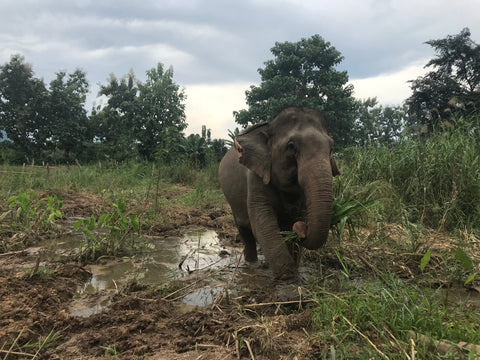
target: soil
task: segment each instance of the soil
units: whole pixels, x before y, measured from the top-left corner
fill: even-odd
[[[326,353],[317,337],[310,336],[313,316],[309,309],[309,301],[300,301],[296,284],[275,284],[268,276],[268,271],[259,267],[252,270],[254,275],[260,274],[266,278],[264,287],[247,289],[235,288],[230,279],[223,279],[227,290],[219,295],[211,306],[189,306],[180,301],[187,288],[200,287],[208,273],[185,277],[169,285],[153,287],[133,282],[109,292],[93,295],[88,299],[94,303],[107,300],[107,305],[99,312],[86,317],[72,315],[72,305],[76,300],[78,289],[92,276],[73,254],[64,254],[60,257],[46,257],[34,244],[26,249],[0,253],[0,358],[7,359],[224,359],[303,359],[321,358]],[[168,234],[180,234],[191,225],[215,230],[224,243],[241,251],[242,247],[236,240],[236,232],[231,215],[226,207],[221,209],[202,210],[194,208],[177,209],[169,214],[170,220],[145,230],[149,235]],[[375,264],[391,263],[394,271],[406,280],[418,276],[418,254],[405,253],[403,261],[401,255],[375,251],[375,243],[357,242],[341,248],[349,250],[343,254],[366,273],[378,271]],[[63,195],[65,216],[90,216],[104,206],[102,198],[93,194],[71,193]],[[386,243],[394,238],[402,238],[402,229],[391,226],[382,230]],[[331,256],[325,255],[324,264],[336,271],[342,271],[336,256],[333,251]],[[281,287],[296,290],[296,294],[282,297]],[[380,254],[378,263],[372,259],[374,253]]]

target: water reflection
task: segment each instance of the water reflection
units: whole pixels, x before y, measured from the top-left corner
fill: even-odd
[[[222,247],[215,231],[209,230],[205,231],[189,231],[182,237],[161,237],[149,239],[150,245],[147,252],[136,257],[119,259],[101,259],[100,263],[84,266],[93,275],[79,290],[70,310],[73,316],[87,317],[102,311],[104,307],[109,305],[111,295],[105,298],[105,294],[111,294],[132,280],[145,285],[161,285],[173,279],[188,275],[198,270],[212,270],[235,265],[237,255],[233,250]],[[184,303],[188,305],[205,306],[212,304],[222,288],[213,286],[195,291],[183,298]],[[75,234],[71,234],[54,243],[44,244],[44,247],[62,252],[78,250],[83,238]],[[102,298],[93,299],[100,293]]]

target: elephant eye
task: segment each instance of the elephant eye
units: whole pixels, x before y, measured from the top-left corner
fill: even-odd
[[[293,142],[289,141],[287,144],[286,149],[287,151],[292,152],[296,152],[296,148]]]

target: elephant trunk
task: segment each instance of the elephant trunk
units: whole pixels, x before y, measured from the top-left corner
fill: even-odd
[[[316,167],[306,167],[308,175],[303,178],[299,177],[300,184],[304,190],[306,202],[307,218],[307,230],[306,239],[300,244],[306,248],[312,250],[318,249],[324,245],[328,237],[330,226],[333,200],[332,179],[332,172],[329,162],[328,165],[321,166],[319,171],[312,171]]]

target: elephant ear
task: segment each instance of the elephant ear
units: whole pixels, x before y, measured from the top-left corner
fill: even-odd
[[[268,184],[270,182],[271,174],[271,156],[268,141],[268,137],[267,133],[268,127],[268,123],[261,123],[263,124],[256,125],[246,130],[237,136],[234,141],[234,144],[240,163],[252,171],[261,178],[264,184]]]

